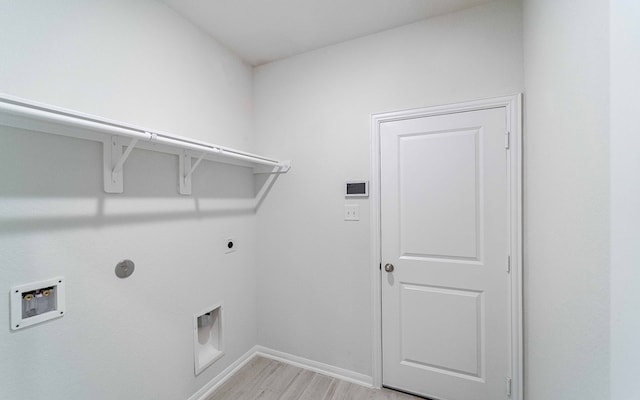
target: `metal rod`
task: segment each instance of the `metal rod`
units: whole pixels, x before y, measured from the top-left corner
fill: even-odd
[[[0,96],[0,111],[10,114],[46,122],[55,122],[63,125],[86,128],[94,131],[133,138],[134,137],[146,140],[150,140],[150,134],[146,132],[134,130],[117,126],[102,122],[98,122],[94,120],[85,119],[81,117],[72,116],[66,113],[59,113],[55,111],[50,111],[39,108],[30,108],[29,106],[6,103]]]
[[[255,157],[233,152],[226,150],[222,149],[221,152],[224,156],[231,158],[248,161],[258,164],[273,166],[285,166],[281,163],[276,161],[267,160]]]
[[[256,164],[283,167],[287,168],[285,164],[278,161],[212,144],[186,138],[177,137],[162,133],[158,133],[118,122],[106,120],[102,118],[33,102],[0,94],[0,113],[4,113],[46,122],[53,122],[69,126],[85,128],[92,131],[153,142],[162,143],[174,147],[182,148],[233,159],[245,161]]]
[[[133,138],[127,147],[124,153],[123,153],[118,161],[112,171],[112,174],[116,174],[120,172],[126,160],[137,143],[139,139],[135,138]]]
[[[171,138],[164,135],[158,135],[151,140],[151,141],[181,148],[204,152],[209,154],[246,161],[257,164],[276,166],[280,166],[284,165],[277,161],[273,161],[233,152],[221,148],[214,145],[203,145],[184,141],[180,139]]]

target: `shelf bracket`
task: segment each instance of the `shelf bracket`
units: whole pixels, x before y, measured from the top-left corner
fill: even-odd
[[[104,190],[108,193],[123,193],[124,188],[123,183],[123,166],[129,156],[136,145],[139,139],[135,138],[131,140],[123,151],[125,145],[122,137],[116,136],[113,136],[108,140],[103,141],[103,158]]]
[[[192,158],[187,151],[183,151],[179,156],[179,193],[183,195],[188,195],[192,194],[192,176],[194,172],[201,162],[206,154],[204,152],[198,157],[196,161],[192,165]]]

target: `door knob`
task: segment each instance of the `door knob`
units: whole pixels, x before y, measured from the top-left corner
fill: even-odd
[[[395,268],[394,267],[392,264],[388,263],[386,264],[385,264],[384,268],[386,272],[393,272]]]

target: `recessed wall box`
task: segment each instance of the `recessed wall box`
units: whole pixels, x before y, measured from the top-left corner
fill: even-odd
[[[65,312],[65,282],[64,278],[60,277],[44,281],[17,286],[11,288],[11,330],[18,330],[44,321],[63,316]]]
[[[345,185],[345,197],[369,197],[369,181],[347,181]]]
[[[218,304],[210,307],[194,315],[193,323],[194,337],[194,352],[195,374],[197,375],[224,355],[223,349],[222,332],[223,328],[222,321],[222,305]]]

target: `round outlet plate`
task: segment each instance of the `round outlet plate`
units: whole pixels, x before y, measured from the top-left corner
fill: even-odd
[[[122,278],[126,278],[132,275],[135,269],[135,265],[133,261],[126,259],[117,264],[115,268],[115,273],[117,277]]]

